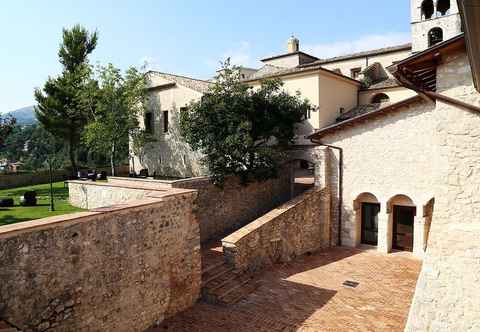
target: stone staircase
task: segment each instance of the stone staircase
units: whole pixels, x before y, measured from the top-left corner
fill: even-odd
[[[216,246],[207,246],[202,252],[203,263],[202,278],[202,300],[208,303],[220,305],[228,305],[233,304],[241,300],[250,294],[259,286],[259,282],[255,280],[253,274],[236,270],[227,264],[224,259],[220,243],[220,247]]]

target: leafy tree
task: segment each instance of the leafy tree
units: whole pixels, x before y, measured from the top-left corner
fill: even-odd
[[[7,159],[11,161],[25,161],[23,160],[29,156],[27,151],[30,140],[30,138],[35,127],[34,125],[28,126],[24,126],[14,125],[9,135],[4,142],[4,147],[0,151],[0,156]]]
[[[49,165],[45,163],[45,160],[55,158],[55,168],[60,168],[64,166],[68,159],[67,152],[62,141],[51,134],[40,124],[34,126],[28,140],[26,145],[27,149],[25,158],[24,160],[26,169],[34,170],[43,169],[49,166]]]
[[[311,107],[310,103],[300,97],[299,93],[293,96],[283,91],[281,80],[271,80],[263,81],[259,89],[254,89],[241,82],[239,72],[236,67],[231,67],[228,60],[216,81],[200,101],[191,103],[185,112],[180,114],[180,125],[182,134],[193,149],[201,151],[205,156],[203,161],[209,169],[216,184],[222,185],[226,175],[238,175],[244,183],[254,180],[261,180],[276,177],[279,163],[283,155],[282,150],[294,141],[295,133],[295,125],[304,120],[304,115]]]
[[[3,147],[7,138],[11,133],[15,127],[16,119],[10,116],[2,117],[0,114],[0,148]]]
[[[139,72],[134,68],[129,68],[123,77],[120,70],[110,64],[105,67],[99,67],[98,76],[98,87],[95,91],[95,84],[91,85],[93,89],[89,95],[95,101],[93,108],[95,111],[93,117],[93,121],[87,125],[83,139],[87,146],[94,151],[100,153],[106,153],[109,157],[113,176],[118,160],[128,156],[129,146],[129,136],[132,140],[132,144],[137,145],[145,136],[145,132],[139,128],[139,119],[144,113],[146,90],[145,80],[144,75]]]
[[[88,55],[95,49],[97,42],[97,32],[90,33],[83,27],[77,25],[70,29],[63,29],[63,40],[58,54],[60,62],[63,66],[62,74],[56,78],[49,78],[42,89],[35,89],[35,97],[38,103],[35,109],[38,120],[52,135],[65,141],[68,145],[70,161],[74,174],[77,170],[76,155],[82,131],[87,122],[91,105],[85,103],[84,95],[91,76],[91,70],[88,64]]]

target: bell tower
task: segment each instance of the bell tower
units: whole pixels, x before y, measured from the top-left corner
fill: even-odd
[[[440,42],[454,37],[462,32],[461,19],[458,7],[456,0],[411,0],[411,20],[412,42],[412,52],[414,53],[422,51]]]

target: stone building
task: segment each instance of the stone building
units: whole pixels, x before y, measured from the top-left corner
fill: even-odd
[[[330,126],[340,121],[375,110],[379,110],[415,96],[416,92],[401,84],[386,68],[409,57],[412,53],[418,52],[461,33],[461,21],[458,7],[455,1],[445,0],[411,0],[411,18],[412,44],[406,44],[325,59],[321,59],[301,51],[299,40],[292,36],[287,42],[287,52],[262,59],[264,65],[258,69],[240,67],[240,73],[243,80],[254,87],[259,85],[262,79],[271,78],[279,78],[284,82],[286,90],[293,93],[299,90],[303,97],[308,98],[316,108],[298,128],[296,141],[297,147],[305,146],[306,155],[310,155],[311,143],[303,138],[322,128]],[[171,177],[187,177],[204,175],[209,172],[201,166],[201,155],[193,152],[184,142],[178,130],[178,114],[191,100],[198,100],[208,89],[210,82],[166,73],[150,72],[146,75],[149,80],[150,110],[145,117],[145,124],[155,137],[155,141],[149,144],[139,153],[131,158],[131,169],[136,172],[147,167],[150,174]]]

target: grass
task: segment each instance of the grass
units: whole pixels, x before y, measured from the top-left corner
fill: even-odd
[[[0,226],[10,224],[31,220],[81,211],[84,211],[82,209],[71,206],[68,201],[68,188],[64,188],[64,181],[53,183],[54,195],[54,203],[55,211],[49,211],[50,207],[50,184],[45,184],[0,190],[0,198],[13,198],[15,203],[15,207],[0,207]],[[28,190],[35,190],[37,194],[37,206],[31,207],[24,207],[19,205],[20,195],[21,197]]]

